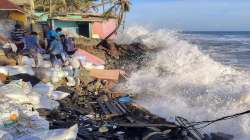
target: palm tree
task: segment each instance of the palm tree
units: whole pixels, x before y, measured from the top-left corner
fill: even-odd
[[[97,47],[104,43],[107,40],[113,35],[117,32],[121,25],[124,19],[125,12],[128,12],[130,9],[130,4],[131,4],[129,0],[114,0],[112,1],[113,5],[105,12],[104,11],[104,16],[108,16],[112,14],[114,11],[117,12],[118,12],[117,15],[117,19],[118,19],[116,28],[106,37],[99,43],[95,46]]]
[[[103,13],[103,17],[110,17],[110,15],[115,15],[117,18],[117,25],[115,29],[106,37],[99,43],[98,43],[96,47],[97,47],[105,42],[104,41],[108,40],[113,34],[117,33],[117,32],[121,25],[124,19],[125,12],[128,12],[130,9],[130,0],[101,0],[102,3],[96,4],[92,2],[96,1],[100,1],[100,0],[34,0],[36,9],[45,12],[45,13],[50,15],[50,17],[60,15],[63,13],[74,12],[78,12],[80,13],[85,12],[85,13],[92,9],[97,9],[101,6],[108,4],[109,6],[108,10],[104,11]]]

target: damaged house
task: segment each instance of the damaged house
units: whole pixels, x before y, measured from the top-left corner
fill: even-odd
[[[90,38],[103,39],[108,35],[116,28],[117,24],[117,19],[115,18],[111,18],[107,19],[102,17],[101,15],[91,14],[70,14],[63,16],[59,16],[51,18],[48,18],[48,15],[44,15],[43,13],[35,13],[36,16],[39,17],[38,22],[43,25],[48,25],[48,24],[52,25],[52,28],[55,29],[59,27],[60,27],[65,31],[63,32],[67,32],[72,36],[77,37],[81,36],[83,37]]]
[[[10,31],[13,29],[15,23],[18,22],[24,25],[25,24],[27,23],[27,16],[26,16],[24,11],[14,3],[8,0],[1,0],[0,3],[0,18],[1,16],[0,23],[0,30],[1,34],[5,36],[9,36]]]

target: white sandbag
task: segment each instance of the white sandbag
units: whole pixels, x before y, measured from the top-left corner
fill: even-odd
[[[33,93],[29,95],[28,98],[30,99],[30,103],[33,104],[35,109],[42,108],[51,110],[55,109],[59,107],[59,103],[56,101],[50,99],[48,95],[41,95],[37,93]]]
[[[49,68],[53,67],[52,66],[51,62],[49,61],[47,61],[43,60],[39,62],[38,67]]]
[[[62,70],[63,69],[56,68],[52,71],[52,75],[51,79],[52,83],[56,83],[63,79],[64,78],[68,76],[68,73]]]
[[[68,79],[67,86],[68,86],[72,87],[76,85],[75,79],[73,77],[67,76],[67,81]]]
[[[33,71],[32,67],[28,66],[0,66],[0,73],[4,73],[3,74],[11,76],[23,73],[24,74],[34,75],[34,71]]]
[[[94,68],[94,65],[93,64],[89,62],[85,62],[83,65],[84,68],[88,70],[90,70]]]
[[[8,75],[8,67],[0,66],[0,73],[6,75]]]
[[[35,60],[32,58],[26,57],[28,56],[24,56],[23,55],[21,64],[24,65],[32,67],[36,66],[35,65]]]
[[[52,91],[54,90],[54,86],[50,83],[45,84],[43,83],[39,83],[33,87],[32,91],[33,91],[39,94],[44,96],[48,96],[50,98],[48,99],[56,100],[60,100],[70,95],[69,93],[58,91]]]
[[[4,102],[9,100],[0,99],[2,100],[0,108],[0,128],[15,127],[17,124],[17,122],[20,118],[19,108],[14,105],[16,104],[6,102],[6,103]]]
[[[80,60],[76,57],[74,57],[69,60],[70,61],[70,65],[74,68],[79,68],[81,64],[80,65]]]
[[[49,122],[44,118],[40,117],[38,112],[37,111],[33,111],[30,109],[23,107],[21,107],[21,117],[19,121],[18,122],[17,128],[15,129],[19,130],[15,133],[11,132],[13,133],[12,136],[17,137],[23,136],[29,134],[37,133],[42,131],[46,131],[49,130]]]
[[[44,60],[43,56],[40,54],[37,55],[38,61],[38,67],[48,68],[52,67],[52,65],[50,61]]]
[[[53,69],[49,68],[46,68],[40,67],[35,69],[35,73],[36,77],[42,80],[43,81],[49,82],[51,80]]]
[[[51,99],[56,100],[61,100],[65,98],[71,94],[65,92],[59,91],[53,91],[50,96]]]
[[[79,59],[80,63],[81,66],[84,67],[86,65],[87,61],[84,57],[76,57]]]
[[[29,135],[25,136],[22,137],[17,139],[18,140],[75,140],[77,136],[78,130],[78,126],[76,125],[72,126],[71,128],[67,129],[58,129],[46,131],[42,132]]]
[[[37,109],[38,108],[44,108],[52,110],[53,109],[57,108],[59,105],[59,103],[55,101],[51,100],[47,94],[40,94],[36,92],[32,91],[32,87],[30,84],[23,82],[20,80],[16,81],[13,81],[10,83],[1,87],[0,88],[0,95],[7,97],[14,101],[15,103],[22,104],[30,103],[31,104]]]
[[[14,81],[11,81],[10,83],[0,87],[0,95],[13,96],[20,94],[26,94],[30,93],[32,89],[32,85],[28,82],[23,82],[23,80],[18,80]]]
[[[48,54],[44,54],[42,55],[43,59],[48,60],[50,60],[50,55]]]
[[[7,43],[3,45],[3,48],[8,49],[6,48],[11,48],[13,52],[17,52],[17,46],[15,44],[11,43]]]
[[[33,110],[31,106],[30,105],[18,104],[16,103],[12,100],[6,97],[2,97],[1,99],[0,97],[0,105],[1,103],[0,109],[2,112],[8,115],[7,113],[10,112],[12,113],[18,111],[18,115],[11,116],[10,120],[14,122],[3,125],[0,127],[0,131],[4,131],[10,133],[7,135],[11,135],[15,140],[18,137],[23,136],[29,134],[37,133],[43,131],[49,130],[49,122],[43,118],[40,117],[38,112]]]
[[[0,130],[0,140],[14,140],[13,136],[11,136],[8,132]]]
[[[95,65],[89,62],[86,62],[83,66],[84,68],[88,70],[95,69],[105,69],[104,65]]]
[[[105,68],[105,66],[103,65],[96,65],[95,64],[94,69],[99,69],[104,70]]]
[[[63,71],[60,67],[55,67],[57,68],[40,68],[36,69],[36,77],[37,77],[43,81],[49,82],[50,80],[53,84],[58,82],[64,78],[68,76],[68,72],[67,71]]]
[[[51,83],[47,83],[45,84],[41,82],[37,84],[32,88],[32,92],[33,91],[40,94],[44,95],[48,95],[50,92],[51,94],[54,89],[54,87]]]

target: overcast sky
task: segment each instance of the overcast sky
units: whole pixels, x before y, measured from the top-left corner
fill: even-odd
[[[145,25],[156,28],[165,28],[181,30],[197,30],[202,31],[206,30],[221,31],[233,31],[246,30],[250,31],[250,0],[132,0],[132,8],[129,14],[127,14],[127,25],[131,25],[135,24],[140,25]]]

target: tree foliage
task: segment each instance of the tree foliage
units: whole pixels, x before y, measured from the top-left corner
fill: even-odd
[[[90,8],[94,0],[34,0],[35,6],[36,11],[48,13],[52,14],[49,16],[54,16],[59,15],[66,14],[70,12],[72,13],[75,12],[79,12],[77,13],[83,12],[87,12]]]
[[[125,12],[128,12],[130,9],[130,4],[131,6],[130,0],[34,0],[35,6],[36,11],[45,12],[43,13],[48,13],[50,17],[61,15],[65,15],[69,13],[87,13],[94,9],[99,9],[103,6],[107,6],[108,8],[107,9],[103,11],[103,17],[107,17],[108,18],[111,16],[115,16],[117,19],[117,26],[114,31],[107,36],[104,40],[105,40],[109,39],[112,35],[116,33],[122,23],[123,19],[124,21]],[[98,46],[103,43],[102,41],[96,46]]]

